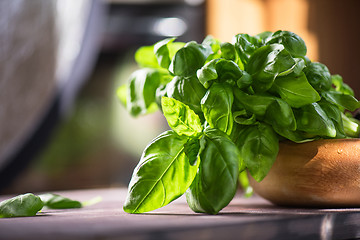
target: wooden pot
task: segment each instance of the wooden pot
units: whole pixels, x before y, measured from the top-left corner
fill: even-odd
[[[280,149],[276,160],[268,175],[261,182],[257,182],[250,176],[250,183],[256,193],[275,204],[288,206],[319,207],[360,207],[360,139],[326,139],[306,143],[298,144],[287,141],[280,143]]]

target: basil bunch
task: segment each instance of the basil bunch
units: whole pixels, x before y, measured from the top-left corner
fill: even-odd
[[[193,211],[215,214],[230,203],[236,192],[239,176],[244,179],[243,171],[247,169],[255,180],[260,181],[265,177],[275,161],[279,147],[279,141],[287,139],[299,143],[324,138],[338,138],[357,137],[359,133],[359,123],[346,112],[359,108],[360,104],[349,86],[344,83],[339,75],[331,75],[327,67],[320,63],[310,61],[306,56],[307,49],[303,40],[297,35],[288,31],[266,32],[253,36],[246,34],[239,34],[234,37],[232,42],[221,42],[208,35],[200,45],[193,41],[186,43],[174,42],[174,38],[163,40],[151,46],[143,46],[135,53],[135,58],[141,68],[132,74],[128,83],[120,87],[117,93],[129,112],[134,116],[145,114],[161,109],[172,130],[163,133],[152,141],[145,149],[131,179],[124,210],[130,213],[142,213],[162,207],[186,193],[187,202]]]

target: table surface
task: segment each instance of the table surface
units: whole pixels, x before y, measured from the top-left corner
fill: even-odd
[[[78,209],[44,210],[36,216],[32,217],[10,218],[0,219],[0,239],[142,239],[146,240],[173,239],[320,239],[324,240],[331,239],[347,239],[360,238],[360,208],[322,209],[285,208],[276,206],[259,197],[244,198],[237,195],[232,202],[217,215],[212,215],[193,213],[183,197],[171,203],[167,206],[152,212],[143,214],[127,214],[121,209],[126,195],[126,189],[111,188],[109,189],[98,189],[55,192],[64,196],[81,201],[86,201],[100,196],[102,201],[93,205]],[[12,196],[0,196],[1,201]]]

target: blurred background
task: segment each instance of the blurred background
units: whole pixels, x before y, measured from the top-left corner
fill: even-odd
[[[360,94],[360,82],[356,72],[359,64],[360,46],[358,42],[360,38],[358,12],[360,1],[355,0],[136,0],[0,0],[0,193],[16,193],[99,187],[126,186],[143,150],[149,141],[168,128],[166,122],[160,113],[134,119],[125,110],[115,96],[116,88],[126,82],[130,74],[137,68],[133,57],[137,48],[143,45],[150,45],[166,37],[177,37],[180,42],[194,40],[201,42],[206,35],[210,34],[222,41],[231,41],[232,36],[238,33],[248,33],[254,35],[263,31],[289,30],[301,36],[308,46],[308,56],[314,61],[320,61],[328,66],[332,74],[340,74],[353,89],[358,99]]]

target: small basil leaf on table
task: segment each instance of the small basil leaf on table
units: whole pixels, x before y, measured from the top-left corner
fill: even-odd
[[[244,160],[245,165],[254,179],[259,182],[265,177],[272,166],[276,158],[279,149],[278,138],[272,127],[266,124],[262,123],[257,123],[259,124],[248,126],[242,130],[240,135],[235,142],[239,149]]]
[[[196,212],[204,212],[210,214],[217,214],[222,209],[229,204],[236,192],[240,167],[243,171],[243,165],[241,156],[239,151],[235,144],[231,141],[227,135],[218,129],[207,128],[201,140],[204,147],[200,154],[200,164],[198,172],[194,181],[186,193],[187,202],[192,210]]]
[[[306,76],[303,73],[299,75],[289,74],[289,75],[276,78],[272,89],[280,95],[283,100],[284,100],[292,107],[298,108],[311,103],[316,102],[320,100],[320,96],[315,89],[311,86],[307,80]]]
[[[2,201],[0,204],[0,218],[21,217],[35,216],[37,212],[41,210],[43,208],[44,204],[41,199],[37,196],[31,193],[27,193],[27,194],[20,195],[7,200]]]
[[[178,135],[185,135],[191,137],[196,137],[201,134],[203,129],[199,116],[186,105],[183,103],[172,98],[164,97],[162,99],[162,107],[163,113],[166,118],[169,125]]]
[[[172,81],[167,84],[166,89],[166,96],[170,98],[174,98],[175,99],[182,102],[188,106],[198,115],[202,115],[201,107],[200,104],[201,100],[205,94],[206,90],[201,83],[197,80],[196,76],[190,77],[183,77],[175,76]]]
[[[313,103],[304,106],[298,109],[294,109],[294,113],[297,123],[297,129],[303,131],[307,133],[325,137],[336,137],[336,129],[333,122],[323,110],[318,103]]]
[[[76,208],[80,208],[82,207],[82,203],[78,201],[67,198],[57,194],[49,193],[45,193],[47,194],[43,194],[39,195],[45,206],[52,209],[65,209]]]
[[[214,83],[208,90],[205,95],[201,101],[201,108],[204,114],[205,119],[212,128],[216,128],[228,134],[230,134],[232,130],[233,123],[232,106],[234,99],[232,89],[230,86],[218,83]]]
[[[201,68],[205,62],[207,58],[212,52],[211,46],[206,45],[202,45],[192,41],[187,43],[184,47],[178,50],[173,58],[169,67],[169,71],[173,74],[177,76],[189,77],[195,75],[197,70]]]
[[[198,164],[194,166],[191,165],[188,158],[185,153],[185,146],[189,137],[177,135],[174,131],[168,131],[161,134],[156,138],[147,146],[142,155],[139,163],[134,170],[128,189],[127,197],[123,207],[125,212],[132,213],[141,213],[154,210],[164,206],[181,196],[187,190],[194,179],[198,168]]]

